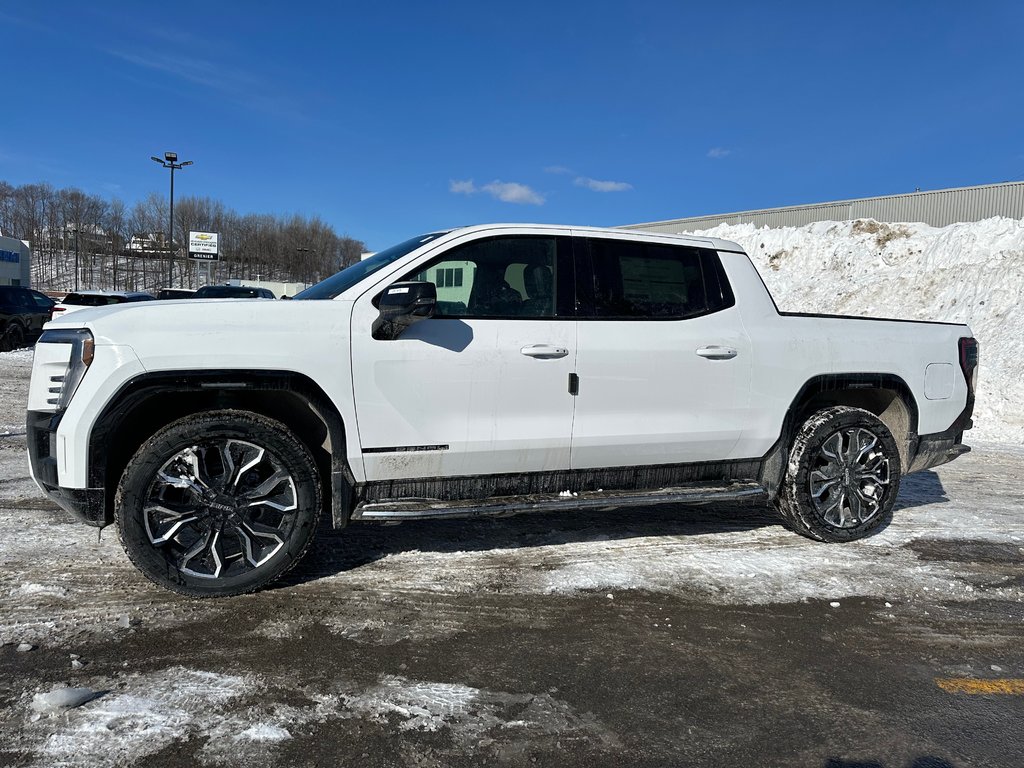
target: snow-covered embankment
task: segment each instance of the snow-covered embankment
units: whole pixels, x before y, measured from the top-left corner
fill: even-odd
[[[740,243],[752,257],[781,310],[961,322],[969,324],[981,345],[980,384],[971,439],[1024,444],[1024,241],[1024,221],[998,217],[939,228],[917,223],[888,224],[872,221],[820,222],[800,227],[755,229],[754,225],[722,225],[696,234],[723,238]]]

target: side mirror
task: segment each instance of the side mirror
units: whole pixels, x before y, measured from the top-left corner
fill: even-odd
[[[436,304],[436,286],[431,282],[397,282],[388,287],[380,297],[378,306],[380,314],[372,325],[372,338],[380,340],[395,340],[409,327],[415,323],[433,316]]]

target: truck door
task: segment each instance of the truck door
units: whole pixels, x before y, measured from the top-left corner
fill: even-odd
[[[716,251],[652,241],[607,237],[574,238],[580,282],[576,372],[580,378],[574,418],[571,465],[573,469],[701,462],[740,458],[733,455],[747,419],[750,405],[751,347]]]
[[[568,392],[568,380],[576,361],[576,323],[572,315],[573,267],[569,234],[521,234],[517,234],[476,236],[422,262],[399,279],[434,282],[437,290],[436,316],[412,325],[397,340],[375,340],[370,329],[379,312],[373,303],[387,285],[378,285],[356,300],[352,318],[352,365],[358,431],[367,481],[567,470],[574,398]]]

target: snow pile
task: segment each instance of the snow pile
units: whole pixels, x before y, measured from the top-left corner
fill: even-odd
[[[76,708],[100,696],[99,692],[87,687],[58,687],[47,693],[39,693],[34,696],[31,703],[32,710],[41,714],[52,715],[59,714],[69,709]]]
[[[801,227],[756,229],[752,224],[722,225],[695,234],[722,238],[740,243],[752,258],[781,310],[958,322],[969,324],[981,344],[980,381],[972,439],[1024,444],[1024,309],[1019,304],[1024,291],[1024,221],[997,217],[978,222],[962,223],[939,228],[917,223],[887,224],[869,220],[815,223]]]

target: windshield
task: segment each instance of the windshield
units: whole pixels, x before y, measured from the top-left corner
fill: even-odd
[[[365,278],[423,245],[447,233],[448,232],[438,232],[416,237],[377,253],[373,256],[350,266],[298,294],[293,298],[297,300],[320,299],[333,299]]]

